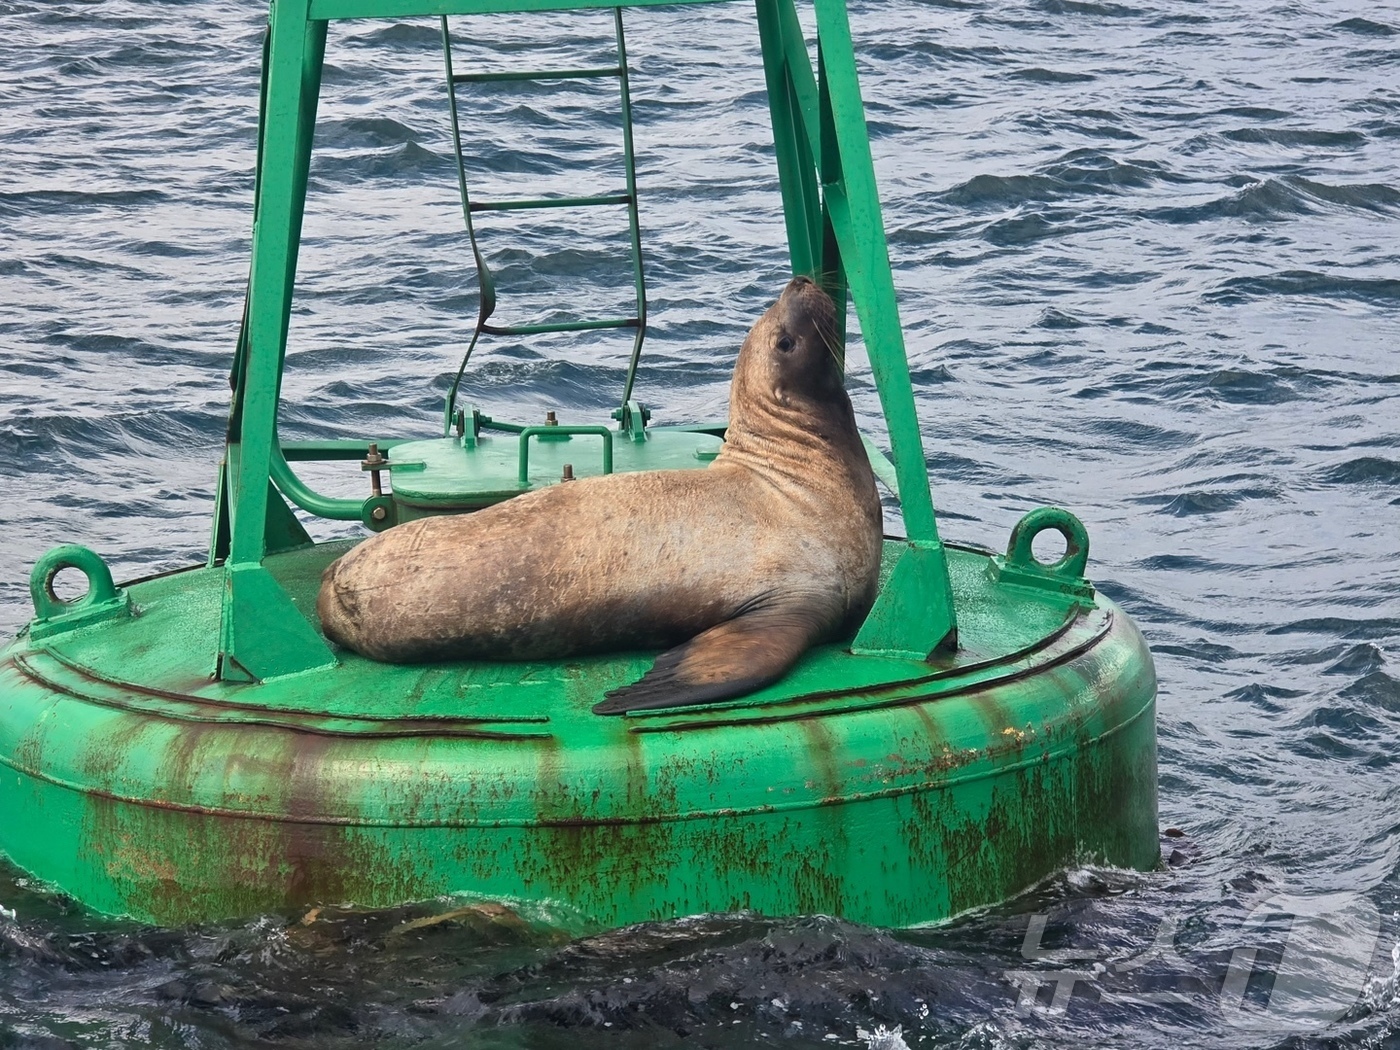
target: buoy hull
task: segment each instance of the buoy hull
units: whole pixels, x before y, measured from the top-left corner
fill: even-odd
[[[878,678],[822,692],[809,685],[869,668],[835,646],[809,655],[783,691],[713,708],[621,719],[592,716],[587,709],[609,679],[634,673],[647,659],[580,661],[533,685],[520,667],[467,689],[465,670],[383,671],[368,666],[342,684],[334,704],[312,682],[231,686],[178,674],[137,687],[83,659],[107,624],[82,629],[94,637],[32,644],[24,635],[0,654],[0,850],[22,868],[99,911],[170,925],[346,901],[371,908],[449,894],[563,904],[586,923],[609,926],[703,912],[826,913],[883,926],[930,922],[1006,898],[1068,864],[1097,863],[1146,869],[1157,865],[1155,675],[1143,638],[1122,611],[1100,597],[1041,611],[1062,626],[1015,653],[942,669],[887,661]],[[134,596],[154,617],[169,595],[203,586],[195,572]],[[954,578],[996,597],[981,554],[963,551]],[[375,684],[406,693],[389,699],[350,695]]]

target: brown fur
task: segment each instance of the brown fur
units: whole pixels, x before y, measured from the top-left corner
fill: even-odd
[[[597,707],[604,712],[699,702],[741,694],[781,676],[807,647],[852,627],[866,614],[875,596],[881,543],[880,504],[835,353],[834,309],[823,291],[798,277],[748,334],[735,368],[726,444],[708,469],[626,473],[586,479],[525,494],[476,513],[416,520],[369,539],[326,569],[317,607],[327,637],[374,659],[403,662],[450,659],[545,659],[592,652],[682,646],[660,657],[652,673]]]

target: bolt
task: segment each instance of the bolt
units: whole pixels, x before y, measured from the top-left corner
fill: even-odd
[[[382,506],[375,506],[371,512],[371,517],[376,521],[384,521],[387,516],[386,508]]]
[[[558,425],[558,422],[555,411],[551,410],[546,412],[545,426],[554,426]]]
[[[575,480],[572,464],[568,463],[563,465],[563,471],[561,481],[566,482]]]
[[[378,497],[382,495],[381,478],[381,472],[373,468],[387,462],[386,458],[380,453],[377,443],[370,443],[367,452],[367,456],[362,466],[370,468],[372,495]]]

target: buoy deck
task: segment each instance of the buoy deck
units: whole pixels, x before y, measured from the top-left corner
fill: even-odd
[[[17,817],[0,828],[0,848],[20,865],[101,910],[169,923],[341,900],[380,906],[447,893],[563,902],[605,926],[703,911],[826,912],[889,925],[928,921],[999,899],[1082,857],[1144,868],[1156,862],[1154,674],[1142,637],[1105,598],[1084,602],[992,580],[987,554],[950,549],[963,646],[942,664],[850,654],[840,643],[813,650],[783,682],[735,702],[616,719],[588,711],[604,690],[645,670],[652,654],[628,654],[547,664],[381,665],[344,653],[339,667],[248,685],[211,680],[220,573],[199,568],[127,585],[138,615],[107,620],[32,644],[22,635],[0,658],[0,804]],[[270,557],[267,565],[310,618],[321,568],[346,547],[330,544]],[[904,545],[888,543],[887,566]]]
[[[19,659],[59,687],[85,693],[128,694],[136,709],[160,711],[163,704],[218,705],[220,722],[285,717],[370,722],[430,720],[441,729],[446,723],[594,727],[598,720],[588,709],[609,689],[642,675],[656,653],[619,654],[551,662],[437,664],[404,666],[374,662],[349,651],[337,651],[340,666],[324,673],[295,675],[262,683],[219,682],[212,677],[222,578],[217,569],[193,568],[127,586],[137,615],[62,635]],[[1104,629],[1104,614],[1074,615],[1075,601],[997,586],[986,578],[984,555],[953,551],[949,559],[959,597],[960,649],[935,663],[850,654],[848,641],[814,648],[782,681],[739,700],[697,709],[694,713],[640,712],[632,721],[681,725],[723,717],[745,719],[798,711],[807,716],[919,695],[926,697],[1015,674],[1024,664],[1088,641]],[[269,556],[264,564],[315,627],[314,602],[323,568],[354,544],[347,540]],[[887,540],[882,573],[887,576],[904,545]]]

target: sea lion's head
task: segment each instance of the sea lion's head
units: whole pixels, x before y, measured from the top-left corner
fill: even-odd
[[[811,278],[793,277],[780,296],[752,328],[740,352],[731,386],[728,427],[723,448],[714,465],[743,467],[764,474],[771,483],[805,499],[816,499],[818,516],[836,513],[835,508],[858,506],[861,520],[878,540],[880,533],[880,506],[869,461],[845,387],[838,312],[831,298]]]
[[[796,276],[788,284],[781,295],[753,327],[743,345],[736,366],[731,399],[731,413],[752,401],[767,402],[776,407],[806,409],[835,400],[845,402],[843,367],[835,306],[828,294],[808,277]]]

